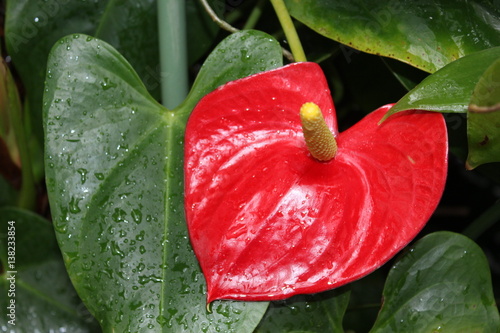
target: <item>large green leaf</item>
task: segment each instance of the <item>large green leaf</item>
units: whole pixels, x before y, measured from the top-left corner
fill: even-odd
[[[487,0],[460,1],[438,0],[392,0],[372,1],[362,0],[348,1],[322,0],[286,0],[287,6],[294,17],[322,35],[365,52],[377,54],[397,59],[429,72],[433,72],[447,64],[467,54],[500,45],[500,7]]]
[[[109,1],[102,15],[95,17],[97,24],[93,33],[94,36],[107,42],[119,51],[131,64],[143,81],[146,87],[151,94],[158,99],[160,94],[160,78],[158,37],[157,10],[157,0],[123,0],[121,1]],[[86,31],[73,30],[59,36],[59,38],[70,33],[86,33]],[[72,20],[71,15],[64,19]]]
[[[179,108],[190,112],[202,97],[224,83],[262,71],[282,66],[282,52],[278,53],[280,46],[276,40],[270,36],[255,30],[248,30],[238,33],[234,33],[228,37],[214,49],[206,60],[191,89],[188,96]]]
[[[349,290],[343,288],[312,295],[299,295],[283,301],[272,302],[265,316],[254,333],[302,332],[316,333],[331,332],[343,332],[342,322],[345,311],[349,302]]]
[[[27,108],[24,116],[28,119],[26,132],[31,134],[28,138],[32,155],[32,160],[36,180],[43,177],[43,170],[38,165],[43,166],[43,153],[42,108],[43,88],[48,54],[53,44],[62,37],[70,33],[78,33],[95,34],[99,32],[110,38],[121,51],[125,53],[138,72],[151,82],[150,76],[159,77],[156,73],[158,60],[157,48],[155,49],[157,32],[155,19],[151,17],[156,8],[155,0],[125,1],[118,2],[106,0],[102,1],[67,1],[63,2],[54,0],[42,1],[18,0],[8,0],[6,9],[5,36],[8,51],[25,87]],[[157,80],[151,88],[159,91]],[[153,62],[144,61],[145,57]]]
[[[166,110],[151,97],[133,69],[118,52],[105,42],[83,35],[68,36],[56,44],[49,59],[44,100],[47,182],[54,225],[70,276],[79,294],[106,331],[133,331],[252,332],[267,308],[267,303],[213,302],[211,314],[206,309],[204,279],[190,245],[184,217],[183,198],[183,140],[185,124],[192,107],[202,95],[219,85],[239,77],[242,73],[249,74],[281,65],[281,48],[270,36],[254,31],[231,35],[217,47],[201,69],[200,76],[188,101],[174,111]],[[240,59],[246,51],[250,59]]]
[[[490,49],[471,54],[451,63],[425,79],[402,98],[398,102],[390,111],[387,116],[400,111],[413,109],[426,110],[440,112],[446,112],[465,113],[467,111],[471,96],[478,81],[488,67],[495,61],[500,58],[500,47],[495,47]]]
[[[390,271],[384,290],[384,303],[372,331],[373,333],[390,332],[487,332],[496,333],[500,324],[499,314],[495,304],[492,288],[492,283],[487,259],[479,246],[464,236],[448,232],[438,232],[429,235],[418,241]]]
[[[469,152],[467,160],[467,167],[471,169],[485,163],[494,162],[500,162],[500,63],[500,56],[482,75],[473,92],[469,107],[467,127]]]
[[[42,1],[18,0],[8,0],[6,16],[6,42],[14,63],[23,80],[32,110],[33,127],[41,139],[41,105],[47,58],[51,47],[60,38],[71,33],[82,33],[92,35],[106,41],[115,47],[132,65],[150,92],[158,99],[161,78],[159,64],[157,10],[156,0],[98,1],[67,1],[63,2],[54,0]],[[187,14],[189,23],[187,27],[189,55],[192,62],[209,49],[212,44],[218,29],[205,12],[191,0],[187,4]]]
[[[0,304],[1,310],[0,323],[1,331],[8,332],[44,332],[95,332],[98,327],[86,311],[72,286],[65,269],[51,223],[36,214],[21,209],[4,207],[0,209],[0,262],[3,269],[0,275]]]
[[[56,1],[8,0],[6,9],[5,38],[8,51],[25,87],[31,113],[31,126],[39,145],[43,136],[42,127],[42,108],[43,82],[45,75],[47,57],[51,47],[59,38],[72,32],[93,33],[98,23],[99,18],[105,10],[108,1],[91,2],[75,1],[63,3]]]

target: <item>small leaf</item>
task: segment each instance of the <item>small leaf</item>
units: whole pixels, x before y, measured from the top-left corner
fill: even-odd
[[[51,210],[58,239],[70,275],[79,294],[93,315],[99,320],[104,331],[135,331],[252,332],[265,312],[269,303],[214,302],[210,314],[206,309],[205,282],[189,242],[183,207],[183,144],[186,119],[200,95],[239,75],[255,73],[272,63],[279,64],[281,57],[279,45],[268,35],[255,32],[242,32],[220,44],[213,52],[219,56],[221,47],[232,62],[220,64],[214,57],[203,66],[197,90],[184,105],[173,111],[166,110],[152,98],[129,63],[109,44],[85,35],[73,35],[64,38],[55,45],[49,57],[45,101],[46,158],[47,182]],[[260,48],[263,39],[268,39],[267,52],[249,52]],[[244,49],[252,55],[246,64],[240,57]],[[218,77],[209,77],[218,72]]]
[[[342,322],[345,311],[349,303],[349,298],[350,292],[345,289],[337,289],[313,295],[299,295],[283,301],[278,301],[272,302],[266,314],[254,333],[305,332],[315,333],[332,332],[343,332]]]
[[[471,96],[479,79],[490,65],[500,57],[500,47],[496,47],[490,49],[471,54],[451,63],[425,79],[418,85],[404,96],[390,111],[385,118],[399,111],[415,109],[442,112],[464,113],[467,111]]]
[[[77,295],[67,275],[61,255],[58,249],[53,229],[50,222],[31,212],[15,208],[6,208],[0,208],[0,261],[3,268],[0,278],[0,305],[1,309],[0,326],[6,332],[13,328],[17,332],[35,332],[39,331],[48,332],[54,331],[61,332],[95,332],[98,327],[96,323],[85,309]],[[14,325],[8,322],[13,319]],[[12,304],[13,308],[6,308]]]
[[[486,70],[479,80],[474,90],[469,107],[467,127],[469,153],[467,159],[466,165],[468,169],[472,169],[484,163],[496,162],[500,162],[500,61],[500,57]]]
[[[410,64],[431,73],[462,56],[500,44],[500,8],[491,2],[479,0],[467,1],[428,0],[414,1],[374,1],[361,0],[349,1],[287,0],[286,3],[292,16],[322,35],[365,52],[390,57]]]
[[[461,235],[448,232],[438,232],[429,235],[418,241],[390,271],[384,290],[384,303],[371,333],[394,332],[474,332],[496,333],[500,323],[499,316],[492,290],[492,283],[487,259],[479,247],[469,239]]]

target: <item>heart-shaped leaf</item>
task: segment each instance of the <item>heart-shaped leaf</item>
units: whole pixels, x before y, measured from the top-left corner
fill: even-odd
[[[67,36],[55,45],[49,58],[44,104],[45,120],[47,185],[55,229],[69,274],[80,296],[105,331],[204,332],[252,332],[267,309],[267,303],[221,302],[213,304],[211,314],[205,308],[205,282],[189,242],[183,207],[183,142],[185,126],[190,110],[202,93],[239,76],[242,67],[249,74],[280,65],[281,50],[276,40],[261,32],[251,31],[232,35],[218,46],[202,68],[196,90],[178,110],[168,111],[152,98],[129,63],[107,43],[84,35]],[[251,55],[246,63],[239,60],[244,49]],[[220,48],[231,60],[231,64],[219,55]],[[210,81],[210,73],[221,73]]]
[[[322,35],[365,52],[381,55],[396,59],[432,73],[447,64],[465,55],[495,46],[500,44],[500,7],[489,1],[480,0],[464,1],[431,0],[409,1],[378,1],[356,0],[352,1],[286,0],[287,6],[294,17]],[[344,46],[343,53],[347,53]]]
[[[416,236],[435,209],[443,190],[447,169],[447,134],[441,114],[414,111],[397,114],[378,126],[378,122],[391,106],[384,106],[370,114],[357,124],[337,137],[338,151],[333,161],[321,163],[312,158],[306,149],[298,111],[305,102],[314,102],[319,106],[330,129],[337,135],[335,112],[325,77],[318,65],[311,63],[297,63],[229,83],[203,98],[192,113],[186,129],[185,158],[185,206],[191,240],[207,281],[209,302],[218,299],[262,300],[279,299],[301,293],[313,293],[337,287],[366,275],[384,263]]]
[[[500,319],[493,294],[488,262],[482,250],[471,240],[461,235],[448,232],[437,232],[420,239],[391,270],[387,279],[383,294],[384,303],[371,333],[391,332],[475,332],[496,333],[500,324]]]
[[[467,168],[471,169],[485,163],[494,162],[500,162],[500,137],[499,133],[500,123],[500,56],[484,73],[479,80],[474,90],[469,107],[467,127],[469,153],[467,159]]]

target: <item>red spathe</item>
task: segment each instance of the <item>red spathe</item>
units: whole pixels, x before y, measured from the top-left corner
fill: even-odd
[[[399,112],[378,124],[391,105],[377,109],[347,131],[338,134],[334,107],[325,77],[319,66],[313,63],[296,63],[231,82],[204,97],[195,108],[187,124],[185,140],[185,209],[191,241],[207,282],[208,302],[218,299],[253,300],[276,300],[299,294],[320,292],[340,286],[367,275],[385,263],[412,240],[423,227],[435,209],[443,192],[447,170],[447,133],[442,114],[419,111]],[[328,162],[320,162],[311,157],[304,142],[299,115],[300,107],[307,102],[313,102],[320,106],[327,123],[337,139],[338,149],[336,157]]]

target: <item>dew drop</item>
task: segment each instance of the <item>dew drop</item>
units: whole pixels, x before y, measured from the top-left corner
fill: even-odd
[[[81,184],[84,184],[86,182],[87,178],[87,176],[86,176],[88,172],[87,170],[83,168],[79,168],[78,170],[77,168],[77,171],[80,175],[80,180]]]
[[[123,252],[115,241],[112,241],[111,244],[111,252],[113,255],[117,255],[121,257],[122,258],[126,257],[125,256],[124,252]]]
[[[104,78],[104,80],[100,82],[101,86],[103,90],[107,90],[113,88],[114,88],[118,85],[117,84],[109,80],[109,78]]]
[[[77,213],[81,212],[81,209],[79,207],[79,202],[83,199],[78,199],[74,197],[71,197],[69,204],[69,212],[73,214],[77,214]]]
[[[94,173],[94,176],[99,180],[103,180],[104,178],[104,174],[102,173]]]
[[[131,213],[133,219],[135,223],[140,224],[142,221],[142,213],[140,209],[133,209]]]

